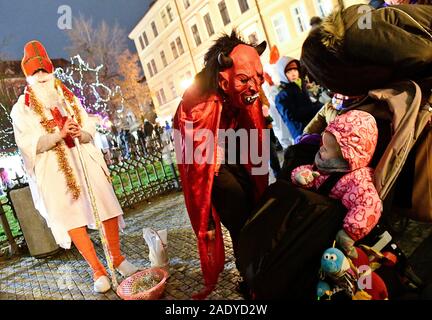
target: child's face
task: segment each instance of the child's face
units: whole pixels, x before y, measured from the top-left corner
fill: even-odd
[[[328,132],[324,132],[322,139],[322,144],[319,150],[319,156],[323,162],[324,161],[325,161],[333,159],[339,159],[343,158],[341,150],[339,145],[334,135]]]
[[[287,79],[291,82],[297,80],[299,77],[299,73],[298,69],[291,69],[289,70],[285,73],[287,77]]]

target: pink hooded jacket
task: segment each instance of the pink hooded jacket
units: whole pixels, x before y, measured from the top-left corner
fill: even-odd
[[[352,239],[356,241],[366,236],[377,223],[381,215],[382,209],[382,204],[373,182],[374,169],[367,167],[373,156],[377,142],[378,135],[378,131],[375,120],[372,115],[366,112],[357,110],[352,110],[337,117],[331,122],[325,130],[334,135],[341,149],[343,157],[349,162],[350,171],[341,178],[332,189],[329,195],[331,198],[340,199],[342,204],[349,210],[344,220],[343,227],[345,231]],[[322,174],[311,183],[304,187],[318,189],[321,184],[330,176]],[[294,177],[297,172],[306,168],[312,170],[313,165],[306,165],[294,169],[291,176],[293,183],[296,183]]]

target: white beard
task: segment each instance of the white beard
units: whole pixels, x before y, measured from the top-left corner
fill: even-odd
[[[58,93],[55,88],[55,78],[53,74],[48,75],[43,78],[49,80],[43,83],[41,83],[33,79],[27,79],[30,85],[37,98],[45,108],[49,109],[56,106],[59,106],[59,101],[60,101]]]

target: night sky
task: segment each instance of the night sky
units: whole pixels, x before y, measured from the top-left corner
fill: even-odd
[[[64,49],[69,45],[67,36],[64,30],[58,28],[57,23],[61,15],[57,13],[59,6],[64,5],[70,6],[72,10],[72,15],[78,17],[81,13],[87,18],[92,18],[94,28],[104,19],[110,25],[114,25],[116,22],[124,29],[127,36],[133,28],[146,12],[150,0],[0,0],[0,45],[4,39],[8,39],[6,47],[0,49],[7,54],[8,59],[18,60],[22,58],[23,47],[26,42],[35,39],[41,41],[45,46],[51,58],[69,58]],[[130,49],[135,53],[135,47],[132,40],[126,39]]]

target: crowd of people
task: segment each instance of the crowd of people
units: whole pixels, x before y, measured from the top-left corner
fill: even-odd
[[[103,134],[106,143],[102,143],[100,147],[106,155],[106,159],[110,164],[113,159],[115,159],[120,162],[124,159],[126,160],[139,155],[145,156],[152,155],[166,145],[172,142],[172,129],[170,123],[166,120],[164,126],[162,126],[157,122],[153,123],[146,119],[133,133],[130,129],[123,128],[118,131],[114,126],[110,131]]]

